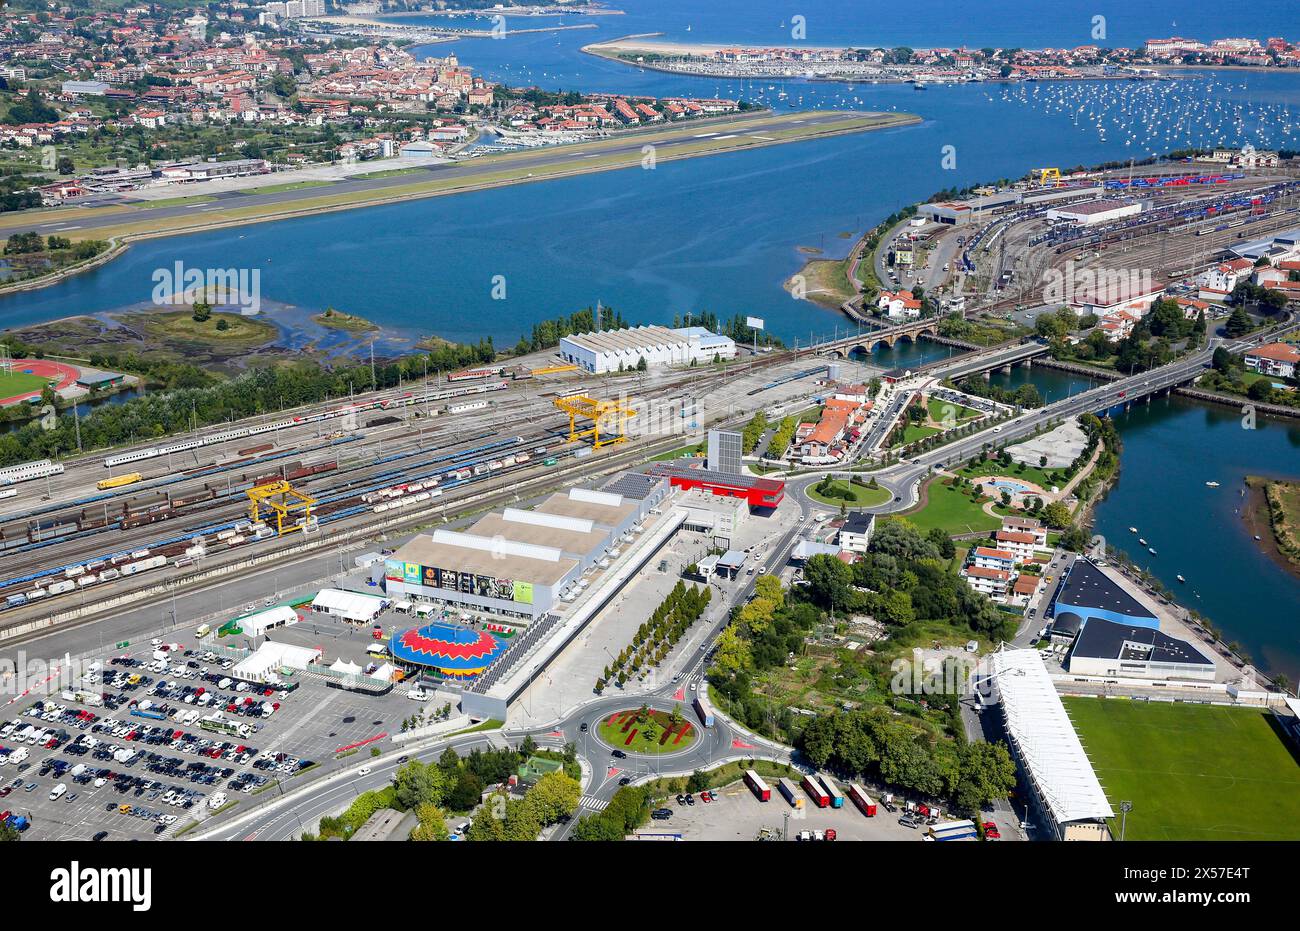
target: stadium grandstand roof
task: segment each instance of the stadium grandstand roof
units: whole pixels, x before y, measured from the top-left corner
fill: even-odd
[[[1114,814],[1039,653],[1033,649],[1004,650],[989,656],[989,677],[995,683],[1005,718],[1007,734],[1028,776],[1058,824],[1112,818]]]

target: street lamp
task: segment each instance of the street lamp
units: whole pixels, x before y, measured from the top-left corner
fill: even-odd
[[[1125,800],[1120,802],[1121,819],[1121,842],[1125,839],[1127,815],[1132,809],[1133,806],[1131,801]]]

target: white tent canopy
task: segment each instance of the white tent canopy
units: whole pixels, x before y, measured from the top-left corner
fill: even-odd
[[[298,619],[297,613],[293,608],[282,605],[239,618],[239,625],[245,634],[255,637],[260,636],[270,629],[297,623]]]
[[[358,675],[362,673],[362,667],[356,663],[350,662],[340,658],[330,665],[329,669],[333,672],[349,675]]]
[[[385,599],[375,596],[336,589],[323,589],[317,594],[312,603],[313,611],[322,611],[351,621],[364,622],[373,621],[383,610],[388,603]]]
[[[304,669],[319,658],[319,649],[267,641],[253,653],[246,657],[233,667],[231,672],[234,677],[248,681],[265,682],[274,671],[281,668]]]
[[[1071,822],[1112,818],[1114,814],[1039,653],[1034,649],[1001,650],[989,657],[990,678],[997,687],[1005,717],[1007,733],[1038,793],[1059,825]]]

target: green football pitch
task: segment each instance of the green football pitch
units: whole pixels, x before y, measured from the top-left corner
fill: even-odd
[[[1269,713],[1261,710],[1175,703],[1068,697],[1063,701],[1111,804],[1117,813],[1122,799],[1133,803],[1125,831],[1128,840],[1300,840],[1300,765],[1282,733],[1274,727]],[[1119,816],[1111,823],[1114,836],[1119,837]]]
[[[38,395],[47,383],[46,378],[17,371],[10,373],[0,372],[0,400],[22,395]]]

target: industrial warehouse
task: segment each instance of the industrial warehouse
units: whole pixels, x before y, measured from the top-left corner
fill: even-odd
[[[646,369],[704,363],[735,358],[736,343],[728,337],[716,334],[703,327],[668,328],[661,326],[641,326],[625,329],[572,335],[560,339],[559,353],[565,361],[579,366],[589,373],[596,374],[637,369],[643,362]]]
[[[385,562],[385,584],[390,597],[460,606],[518,620],[533,621],[583,585],[582,576],[619,555],[620,547],[630,543],[650,508],[659,503],[669,491],[666,480],[647,481],[644,498],[633,498],[621,493],[576,488],[550,496],[533,510],[510,508],[484,516],[465,531],[438,530],[412,539]]]

